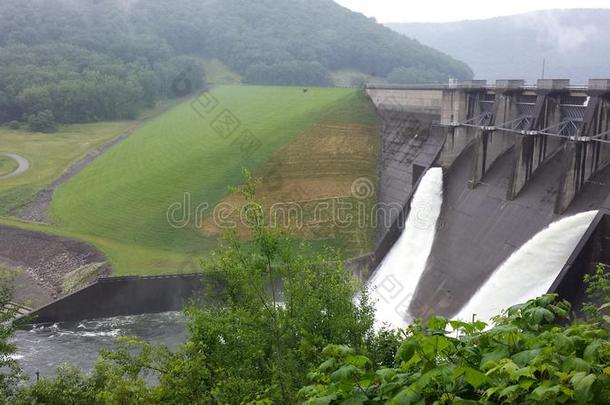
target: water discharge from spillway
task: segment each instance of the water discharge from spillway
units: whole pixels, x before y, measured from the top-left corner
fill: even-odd
[[[503,310],[537,297],[546,294],[556,279],[572,253],[596,216],[597,211],[591,211],[562,219],[552,224],[536,235],[515,252],[499,267],[459,313],[455,318],[467,321],[471,321],[474,313],[478,319],[488,322]]]
[[[182,313],[176,312],[118,317],[72,323],[66,323],[50,325],[36,325],[32,330],[17,330],[11,341],[18,348],[13,358],[18,360],[24,374],[34,382],[38,371],[42,377],[51,377],[56,375],[57,367],[65,363],[75,365],[85,372],[90,372],[93,368],[101,350],[111,350],[115,348],[115,339],[119,336],[131,336],[153,344],[164,344],[173,350],[185,341],[188,335],[187,320]]]
[[[401,235],[374,274],[369,283],[371,298],[376,304],[376,323],[377,327],[387,324],[394,328],[405,328],[412,319],[408,311],[409,306],[419,281],[425,269],[426,263],[431,251],[436,231],[436,225],[441,212],[443,189],[443,173],[441,168],[431,168],[423,177],[412,199],[410,211]]]

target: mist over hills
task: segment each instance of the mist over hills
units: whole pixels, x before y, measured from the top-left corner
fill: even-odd
[[[574,9],[572,10],[550,10],[490,19],[444,23],[399,23],[386,25],[399,32],[466,62],[474,70],[476,78],[484,79],[523,78],[532,82],[541,76],[543,59],[546,59],[546,78],[570,78],[575,83],[585,83],[587,79],[610,77],[610,9]]]

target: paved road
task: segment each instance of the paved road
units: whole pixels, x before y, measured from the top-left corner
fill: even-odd
[[[19,165],[17,169],[8,175],[0,176],[0,180],[6,179],[20,174],[28,170],[30,166],[29,162],[24,158],[16,154],[0,152],[0,156],[5,156],[13,159],[17,161]]]

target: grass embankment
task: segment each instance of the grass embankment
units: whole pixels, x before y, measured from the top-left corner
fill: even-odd
[[[141,111],[136,120],[130,120],[84,124],[63,125],[58,132],[49,134],[32,132],[24,130],[16,130],[0,127],[0,152],[5,152],[17,154],[27,159],[30,164],[29,170],[20,175],[0,180],[0,216],[7,216],[17,208],[25,205],[32,200],[39,191],[57,179],[70,167],[85,157],[88,153],[122,135],[134,131],[140,125],[176,105],[181,100],[167,100],[159,103],[154,107]]]
[[[338,175],[320,170],[325,164],[331,169],[333,158],[341,154],[334,149],[347,146],[360,150],[369,150],[374,154],[370,161],[376,161],[375,118],[360,90],[311,88],[305,93],[300,88],[249,86],[227,86],[214,89],[213,94],[220,105],[210,114],[197,114],[190,102],[184,103],[146,124],[127,140],[114,147],[75,177],[57,190],[51,208],[51,217],[63,232],[81,236],[100,247],[111,260],[116,274],[158,274],[193,269],[193,258],[205,253],[216,244],[216,237],[205,233],[197,226],[202,217],[209,218],[215,205],[227,196],[228,186],[240,184],[241,170],[244,166],[259,174],[265,174],[265,164],[279,156],[275,153],[295,140],[300,135],[306,138],[313,131],[314,143],[298,138],[307,145],[292,150],[294,155],[303,152],[295,167],[284,161],[276,170],[287,173],[291,170],[301,179]],[[345,184],[366,175],[374,179],[376,175],[375,164],[361,164],[362,154],[343,165],[338,176],[344,178],[338,190],[345,194]],[[225,110],[230,111],[241,123],[232,135],[216,131],[214,119]],[[170,226],[167,219],[168,207],[185,206],[185,195],[190,202],[183,217],[183,227]],[[328,163],[319,164],[318,155],[309,154],[316,149],[316,142],[323,142],[327,133],[330,139],[342,139],[341,143],[326,145]],[[245,129],[261,143],[256,150],[246,148],[249,141],[239,137]],[[346,134],[339,136],[322,128],[348,124]],[[358,127],[359,133],[349,146],[349,125]],[[204,203],[211,207],[198,216],[197,207]],[[357,142],[363,142],[369,146],[357,147]]]
[[[98,146],[109,141],[129,129],[136,122],[130,121],[123,121],[65,126],[58,133],[50,134],[32,133],[25,131],[0,128],[0,151],[18,154],[22,156],[30,162],[30,168],[24,173],[14,177],[0,180],[0,215],[6,215],[15,208],[28,202],[39,190],[56,179],[71,165],[75,163],[88,152]],[[2,166],[0,161],[0,175],[2,175]]]

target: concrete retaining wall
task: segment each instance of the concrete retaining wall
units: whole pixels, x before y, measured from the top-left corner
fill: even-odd
[[[585,287],[583,281],[584,276],[593,272],[599,262],[610,266],[610,211],[604,210],[598,214],[589,229],[585,234],[571,256],[558,277],[548,292],[559,294],[560,298],[567,300],[572,303],[573,307],[579,308],[585,299]]]
[[[77,322],[83,320],[119,316],[136,315],[146,313],[156,313],[180,310],[191,299],[202,294],[203,286],[203,278],[201,274],[187,274],[153,277],[114,277],[100,279],[94,284],[58,300],[31,313],[25,320],[31,323]]]

